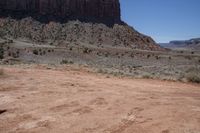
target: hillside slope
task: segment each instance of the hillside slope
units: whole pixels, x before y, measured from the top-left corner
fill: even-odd
[[[0,18],[0,38],[6,37],[15,38],[26,38],[34,42],[44,44],[48,44],[56,46],[60,46],[60,45],[64,46],[73,45],[90,45],[96,47],[125,47],[134,49],[153,50],[164,50],[160,46],[155,43],[153,39],[138,32],[132,28],[127,25],[114,24],[113,27],[109,27],[104,24],[100,23],[88,23],[77,21],[71,21],[64,23],[56,22],[42,23],[33,19],[29,16],[28,18],[20,19],[19,20],[10,18]]]

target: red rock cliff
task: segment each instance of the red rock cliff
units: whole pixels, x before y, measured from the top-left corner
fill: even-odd
[[[120,5],[119,0],[0,0],[0,8],[1,12],[6,11],[13,12],[34,13],[41,15],[49,15],[64,18],[83,18],[81,19],[87,18],[103,20],[108,20],[114,22],[121,22],[120,15]]]

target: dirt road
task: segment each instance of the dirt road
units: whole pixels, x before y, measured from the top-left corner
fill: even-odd
[[[200,133],[200,85],[164,81],[141,79],[135,79],[111,77],[107,77],[103,75],[88,72],[84,69],[80,70],[71,69],[70,67],[57,69],[48,69],[41,67],[32,67],[28,68],[18,67],[9,67],[1,66],[4,70],[5,75],[0,77],[0,133]]]

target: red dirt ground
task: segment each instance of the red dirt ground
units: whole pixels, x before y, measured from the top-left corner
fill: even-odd
[[[0,77],[0,133],[200,133],[200,85],[156,80],[142,79],[136,79],[112,77],[107,77],[104,75],[88,72],[84,69],[75,70],[69,67],[53,69],[47,69],[43,67],[9,67],[1,66],[4,70],[5,76]]]

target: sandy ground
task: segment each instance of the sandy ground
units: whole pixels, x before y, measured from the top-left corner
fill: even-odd
[[[48,69],[41,67],[32,67],[28,68],[18,67],[9,67],[1,66],[5,72],[5,76],[0,77],[0,133],[200,133],[200,85],[165,81],[141,79],[137,79],[110,77],[103,75],[88,72],[84,69],[78,70],[72,69],[68,67],[60,69]]]

